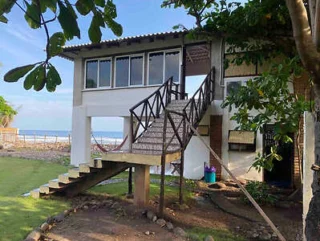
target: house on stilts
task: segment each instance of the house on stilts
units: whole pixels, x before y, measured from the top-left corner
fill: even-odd
[[[230,120],[232,114],[220,106],[225,97],[236,87],[245,84],[246,80],[262,73],[268,66],[243,65],[239,66],[232,65],[224,71],[223,59],[233,57],[226,53],[223,38],[216,38],[209,41],[204,39],[192,40],[186,37],[187,31],[173,31],[107,40],[97,44],[90,43],[64,47],[60,56],[74,62],[74,77],[73,98],[71,164],[79,167],[52,181],[42,191],[46,194],[58,191],[73,195],[129,168],[134,167],[134,179],[136,187],[134,191],[135,203],[141,206],[147,202],[149,186],[149,173],[171,173],[173,168],[179,169],[185,178],[198,179],[203,178],[203,167],[205,162],[216,167],[218,180],[229,178],[226,172],[189,128],[189,123],[200,132],[205,141],[220,156],[231,171],[239,178],[272,182],[283,182],[292,187],[300,185],[299,166],[293,145],[283,153],[284,160],[275,165],[273,173],[259,172],[253,169],[248,171],[258,152],[268,151],[272,141],[273,125],[266,126],[266,133],[243,133],[235,132],[236,123]],[[128,136],[121,151],[104,153],[101,160],[91,160],[90,146],[91,142],[91,120],[95,117],[123,117],[123,136]],[[41,195],[41,189],[36,194]]]

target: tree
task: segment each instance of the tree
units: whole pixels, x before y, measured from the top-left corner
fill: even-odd
[[[42,28],[46,35],[46,56],[45,60],[36,63],[32,63],[11,70],[4,75],[4,80],[8,82],[15,82],[24,77],[24,88],[28,90],[32,88],[37,91],[41,90],[45,87],[50,92],[55,91],[57,85],[61,85],[61,79],[55,67],[49,62],[52,58],[58,55],[62,52],[62,48],[65,44],[67,40],[71,40],[75,37],[81,38],[81,31],[78,25],[78,14],[85,16],[90,15],[91,19],[91,23],[88,32],[90,40],[94,43],[100,42],[102,34],[101,29],[107,27],[111,29],[116,36],[121,36],[123,31],[121,25],[115,21],[117,14],[116,7],[112,0],[77,0],[75,4],[67,0],[25,0],[21,1],[11,0],[0,0],[0,23],[8,23],[7,16],[11,11],[15,7],[20,9],[24,15],[26,21],[31,29],[37,29]],[[49,24],[56,21],[60,23],[61,30],[50,35],[49,28]]]
[[[0,98],[0,127],[6,128],[9,127],[14,118],[15,115],[17,115],[17,111],[11,106],[8,103],[1,95]]]
[[[163,2],[163,6],[184,7],[190,15],[195,17],[196,21],[196,28],[189,34],[195,37],[201,35],[211,38],[216,35],[224,37],[227,43],[231,52],[237,49],[247,52],[241,55],[239,53],[232,61],[238,63],[247,62],[258,63],[275,55],[283,54],[288,57],[292,58],[296,55],[300,58],[301,63],[312,79],[315,98],[314,114],[315,134],[315,161],[314,170],[320,170],[320,147],[320,108],[320,0],[310,0],[306,1],[300,0],[249,0],[246,4],[236,3],[227,3],[221,0],[219,4],[212,0],[167,0]],[[306,219],[306,236],[307,240],[318,240],[320,233],[320,188],[317,172],[314,176],[313,191],[313,197],[309,208],[309,212]]]

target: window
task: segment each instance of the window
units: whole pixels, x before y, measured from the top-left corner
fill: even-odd
[[[129,57],[119,57],[117,58],[116,59],[116,87],[123,87],[128,86],[129,68]]]
[[[111,79],[111,60],[103,60],[99,61],[99,87],[110,87]]]
[[[130,85],[142,85],[143,77],[143,56],[136,56],[130,58]]]
[[[172,75],[175,82],[179,82],[180,80],[180,51],[174,51],[170,50],[168,51],[164,51],[152,53],[149,53],[148,68],[148,84],[151,85],[157,85],[161,84],[171,77]]]
[[[86,62],[86,71],[85,88],[89,88],[87,89],[93,88],[106,87],[110,87],[111,79],[111,60],[109,59],[102,59],[100,60],[90,60]]]
[[[162,84],[163,82],[163,53],[161,52],[157,53],[153,53],[149,55],[149,85]]]
[[[172,75],[175,82],[179,82],[180,71],[179,55],[179,51],[174,51],[176,52],[170,52],[166,53],[165,62],[165,80],[169,79]]]
[[[86,88],[97,88],[98,74],[98,61],[96,60],[92,61],[87,61],[86,66]]]
[[[118,87],[125,87],[131,85],[129,86],[142,85],[143,83],[143,57],[144,56],[140,55],[139,56],[135,56],[117,57],[116,59],[116,63],[115,86]]]
[[[231,81],[233,82],[229,81],[231,82],[227,82],[227,87],[226,91],[227,96],[236,91],[241,87],[242,83],[241,81]]]

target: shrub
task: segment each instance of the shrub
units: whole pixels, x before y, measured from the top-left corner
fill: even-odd
[[[266,183],[257,181],[249,181],[246,186],[247,191],[248,191],[255,200],[258,203],[263,205],[267,204],[271,205],[274,205],[277,200],[277,198],[273,195],[269,193],[269,187]],[[250,203],[250,202],[246,196],[244,195],[243,194],[242,198],[245,203]]]

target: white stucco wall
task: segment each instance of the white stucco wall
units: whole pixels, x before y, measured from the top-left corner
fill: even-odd
[[[241,178],[245,178],[245,179],[262,181],[263,177],[263,174],[258,172],[253,168],[249,171],[249,169],[253,163],[256,156],[258,152],[262,152],[262,146],[263,148],[262,139],[262,135],[259,131],[256,136],[256,152],[251,152],[229,151],[228,148],[228,140],[229,130],[233,130],[237,127],[237,123],[235,121],[231,121],[230,119],[235,111],[234,108],[230,113],[227,107],[223,111],[223,121],[222,136],[223,134],[222,140],[223,144],[222,145],[222,158],[224,162],[229,167],[230,171],[234,173],[236,177]],[[228,81],[245,81],[253,77],[236,77],[234,78],[225,78],[224,80],[225,86]],[[222,173],[222,178],[226,179],[231,177],[223,170]],[[225,97],[226,95],[226,89],[225,91]]]

